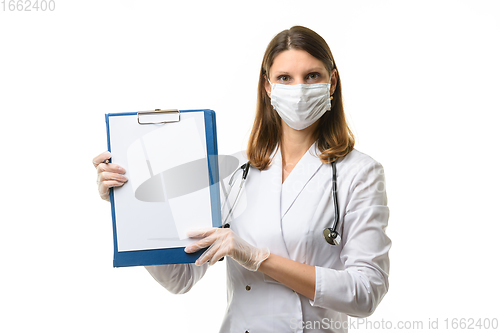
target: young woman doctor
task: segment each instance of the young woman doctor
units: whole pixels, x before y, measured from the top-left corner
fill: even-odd
[[[347,316],[364,317],[372,314],[388,289],[389,258],[387,254],[392,243],[385,233],[389,215],[386,196],[383,168],[378,162],[354,149],[354,139],[344,117],[340,79],[331,51],[325,41],[310,29],[298,26],[281,32],[268,45],[262,64],[258,90],[257,112],[247,149],[248,158],[251,165],[245,185],[247,204],[245,211],[233,220],[230,228],[212,228],[192,231],[190,236],[197,241],[185,248],[186,253],[209,247],[196,263],[145,267],[159,283],[173,293],[186,293],[204,275],[208,267],[225,256],[227,264],[228,307],[220,332],[346,332],[348,327]],[[98,170],[98,187],[102,198],[109,200],[108,189],[126,182],[123,169],[116,165],[101,163],[111,156],[107,152],[95,157],[94,164]],[[336,164],[336,188],[339,214],[337,230],[341,237],[339,245],[331,245],[325,241],[322,230],[332,226],[336,212],[333,198],[332,161]]]

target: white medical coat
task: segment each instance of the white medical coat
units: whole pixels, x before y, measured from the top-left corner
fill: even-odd
[[[391,243],[385,232],[389,215],[386,198],[384,173],[381,164],[364,154],[354,150],[337,162],[337,186],[340,217],[338,229],[342,237],[341,245],[332,246],[323,239],[323,229],[332,226],[335,214],[332,195],[332,165],[322,163],[318,157],[319,152],[314,144],[298,163],[282,185],[282,155],[278,148],[270,167],[263,171],[251,167],[245,186],[245,210],[231,222],[231,229],[249,243],[257,247],[268,247],[271,253],[306,264],[315,266],[316,280],[314,300],[308,299],[262,273],[249,271],[230,258],[226,257],[228,306],[220,332],[240,333],[287,332],[347,332],[347,316],[366,317],[372,313],[388,290],[389,259],[388,254]],[[208,265],[180,264],[146,267],[153,277],[168,290],[174,293],[186,293],[206,272]]]

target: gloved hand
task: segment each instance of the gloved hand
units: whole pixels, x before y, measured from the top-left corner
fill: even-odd
[[[102,199],[109,201],[110,200],[109,193],[109,188],[122,186],[128,179],[122,174],[125,174],[125,170],[117,164],[105,163],[111,156],[110,152],[106,151],[93,159],[93,164],[97,170],[97,180],[98,190],[100,195]]]
[[[199,258],[195,264],[199,266],[208,261],[210,261],[209,265],[213,265],[221,258],[228,255],[248,270],[257,271],[261,263],[269,257],[270,253],[269,248],[257,248],[249,244],[236,234],[230,228],[202,228],[188,231],[187,234],[190,238],[202,238],[202,239],[186,247],[185,252],[190,253],[195,252],[203,248],[209,247]]]

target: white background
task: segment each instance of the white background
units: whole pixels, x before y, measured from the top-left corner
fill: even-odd
[[[392,237],[390,290],[370,321],[422,321],[427,328],[429,317],[444,328],[445,318],[499,318],[498,257],[499,150],[500,6],[498,1],[159,1],[69,1],[57,0],[54,12],[24,12],[0,11],[0,109],[1,161],[0,301],[3,309],[0,322],[1,332],[139,332],[217,332],[226,307],[225,264],[217,263],[187,295],[172,295],[155,282],[143,267],[112,269],[112,235],[110,206],[98,197],[92,158],[106,149],[104,113],[170,108],[209,108],[217,111],[219,152],[229,154],[244,149],[254,114],[260,65],[265,48],[275,34],[296,24],[312,28],[329,43],[339,69],[349,121],[357,138],[356,148],[381,162],[385,167],[391,216],[387,233]]]

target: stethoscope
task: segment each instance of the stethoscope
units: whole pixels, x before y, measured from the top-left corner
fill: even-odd
[[[336,161],[331,162],[332,170],[332,192],[335,215],[334,220],[333,227],[329,228],[325,228],[323,231],[323,235],[327,243],[331,245],[339,245],[341,241],[341,236],[337,230],[339,218],[339,211],[337,197],[337,186],[336,165]],[[242,170],[242,176],[241,180],[235,200],[228,213],[224,219],[222,224],[224,228],[229,228],[231,224],[227,223],[228,218],[232,215],[233,211],[236,206],[241,195],[241,191],[247,178],[249,171],[250,166],[250,162],[247,162],[234,171],[229,181],[229,190],[226,195],[226,200],[222,206],[221,210],[223,210],[227,202],[235,182],[235,177],[238,172]]]

